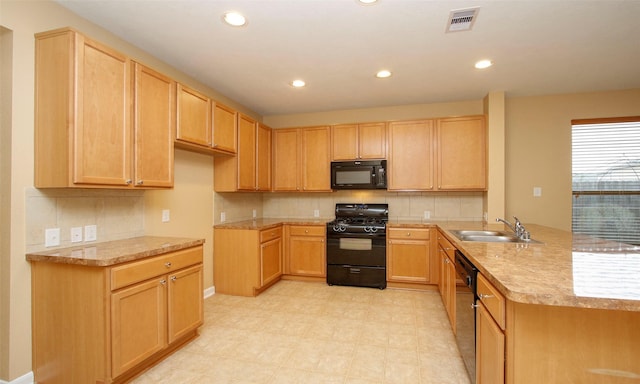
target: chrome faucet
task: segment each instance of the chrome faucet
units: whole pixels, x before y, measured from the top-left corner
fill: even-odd
[[[505,224],[508,228],[512,230],[514,233],[519,239],[527,241],[530,240],[530,234],[521,223],[518,218],[514,216],[515,217],[513,217],[515,221],[513,225],[507,221],[503,219],[499,218],[496,219],[497,222],[501,222]]]

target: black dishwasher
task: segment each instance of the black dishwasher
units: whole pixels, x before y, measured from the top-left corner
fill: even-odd
[[[477,269],[460,251],[456,250],[455,255],[455,268],[457,276],[462,280],[463,284],[456,284],[456,341],[470,378],[471,383],[475,383],[475,364],[476,342],[475,338],[476,298],[476,289]]]

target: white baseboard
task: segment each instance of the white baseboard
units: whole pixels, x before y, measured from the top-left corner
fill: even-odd
[[[0,379],[0,384],[33,384],[34,382],[34,377],[33,372],[30,372],[9,382],[4,381]]]
[[[206,299],[214,295],[215,293],[215,288],[216,287],[212,286],[207,288],[204,290],[204,299]]]

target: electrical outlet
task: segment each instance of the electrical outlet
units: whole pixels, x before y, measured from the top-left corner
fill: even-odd
[[[97,239],[97,226],[95,225],[88,225],[84,227],[84,234],[85,240],[86,242],[91,241],[96,241]]]
[[[165,209],[163,210],[162,211],[162,222],[169,222],[170,220],[170,210],[166,209]]]
[[[536,197],[541,197],[542,195],[542,188],[540,187],[533,187],[533,196]]]
[[[225,212],[221,212],[220,215],[220,222],[222,223],[226,221],[226,214]]]
[[[423,218],[426,219],[430,219],[430,214],[431,214],[429,210],[425,210],[423,214]]]
[[[60,245],[60,228],[48,228],[50,229],[45,229],[45,247],[49,247],[56,246]]]
[[[72,227],[71,230],[71,243],[82,242],[83,238],[83,228],[81,227]]]
[[[320,213],[319,215],[319,210],[317,209],[315,209],[313,215],[314,213],[314,217],[319,217]]]
[[[253,209],[252,213],[252,217],[255,219],[257,217],[257,213],[256,209]]]

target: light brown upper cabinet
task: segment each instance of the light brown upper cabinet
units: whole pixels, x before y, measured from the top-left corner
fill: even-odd
[[[437,172],[437,190],[486,190],[486,133],[484,116],[467,116],[469,117],[448,118],[438,119],[436,123]]]
[[[211,106],[211,100],[205,95],[178,83],[177,100],[178,98],[177,109],[177,127],[176,140],[184,142],[199,145],[206,147],[211,147],[212,141]]]
[[[175,95],[176,83],[172,79],[138,63],[134,63],[134,158],[134,178],[136,186],[159,187],[169,187],[173,186],[174,153],[173,136],[175,129]]]
[[[270,179],[271,149],[271,129],[263,124],[259,124],[251,118],[242,114],[237,114],[238,147],[237,156],[215,156],[214,161],[214,191],[219,192],[250,191],[269,191],[271,183]]]
[[[256,159],[257,163],[256,166],[257,170],[256,181],[256,186],[258,191],[270,191],[272,183],[272,164],[271,160],[272,154],[272,129],[261,123],[257,123],[257,140]]]
[[[234,110],[212,100],[206,95],[181,84],[178,84],[177,99],[177,123],[176,144],[181,147],[205,153],[235,154],[237,150],[236,136],[237,124],[236,119],[238,114]]]
[[[330,156],[331,146],[330,127],[326,126],[314,127],[279,129],[273,130],[273,191],[330,191]]]
[[[386,123],[368,123],[366,124],[352,124],[336,125],[331,127],[332,141],[332,159],[336,161],[343,160],[378,159],[382,159],[386,158]]]
[[[236,138],[237,132],[236,124],[237,112],[230,108],[217,102],[212,102],[213,124],[213,138],[212,147],[217,151],[225,152],[231,154],[235,154],[237,150]]]
[[[390,122],[388,130],[389,147],[388,170],[388,190],[433,190],[433,178],[434,162],[433,147],[434,125],[433,120]]]
[[[388,130],[389,149],[388,174],[388,190],[422,190],[429,191],[486,190],[486,131],[483,115],[415,121],[390,122]]]
[[[173,95],[175,90],[173,81],[164,76],[132,62],[129,58],[112,49],[90,39],[70,28],[65,28],[36,34],[35,167],[35,186],[39,188],[56,187],[91,187],[114,188],[147,187],[171,187],[173,182],[173,149],[167,146],[173,135]]]

